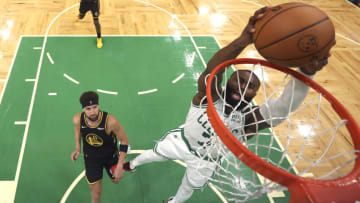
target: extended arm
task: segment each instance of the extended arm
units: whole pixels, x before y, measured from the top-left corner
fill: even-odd
[[[281,95],[277,98],[271,99],[263,104],[258,108],[254,108],[255,110],[247,114],[245,122],[246,123],[245,132],[248,133],[253,133],[271,126],[276,126],[286,119],[290,113],[296,110],[302,103],[306,97],[309,90],[309,86],[296,79],[292,77],[286,86],[284,90]],[[317,71],[321,70],[327,63],[327,60],[330,55],[323,59],[317,60],[303,66],[298,69],[299,72],[312,79]]]
[[[256,20],[262,18],[267,8],[265,7],[255,12],[254,16],[250,17],[249,21],[247,25],[240,36],[225,47],[221,49],[210,59],[204,72],[200,76],[198,80],[198,93],[194,96],[193,101],[194,105],[199,105],[202,99],[206,94],[206,79],[207,75],[211,73],[211,71],[215,69],[218,65],[226,61],[231,59],[235,59],[248,45],[252,43],[252,33],[255,31],[254,27]],[[212,90],[213,100],[217,100],[219,96],[216,93],[216,86],[220,91],[221,85],[224,69],[217,73],[216,78],[217,76],[216,85],[212,86]]]

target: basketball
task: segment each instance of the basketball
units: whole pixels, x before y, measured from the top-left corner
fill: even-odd
[[[285,3],[271,8],[265,12],[265,16],[257,21],[255,25],[255,32],[253,35],[253,40],[256,48],[263,57],[270,62],[277,65],[289,67],[296,67],[308,63],[312,60],[326,57],[331,48],[335,43],[335,31],[334,26],[327,14],[318,8],[311,5],[300,3]]]

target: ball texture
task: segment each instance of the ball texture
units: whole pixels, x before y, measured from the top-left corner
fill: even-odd
[[[253,35],[253,40],[256,48],[263,57],[270,62],[277,65],[289,67],[296,67],[310,62],[315,59],[323,58],[327,56],[331,48],[335,43],[335,30],[333,24],[325,12],[314,6],[301,3],[285,3],[268,9],[265,13],[264,17],[258,20],[255,25],[255,32]]]

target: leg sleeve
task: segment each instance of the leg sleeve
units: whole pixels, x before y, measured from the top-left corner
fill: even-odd
[[[213,175],[216,168],[216,162],[212,162],[201,159],[196,157],[196,159],[188,160],[186,160],[187,167],[186,171],[186,175],[185,177],[187,178],[188,182],[192,187],[194,189],[200,189],[206,186],[209,179]]]
[[[131,161],[131,165],[135,167],[148,163],[153,162],[157,162],[169,160],[165,158],[156,153],[152,150],[146,150],[138,156],[133,160]]]
[[[182,180],[182,182],[173,200],[173,202],[178,203],[182,203],[189,199],[192,195],[194,190],[188,181],[186,174],[185,174]]]

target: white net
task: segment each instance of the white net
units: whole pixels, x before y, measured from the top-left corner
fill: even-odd
[[[290,102],[286,108],[287,112],[286,117],[270,117],[267,121],[269,128],[246,135],[244,122],[240,125],[233,115],[238,114],[237,107],[246,102],[242,93],[240,102],[234,107],[225,102],[228,78],[234,72],[234,68],[226,67],[223,84],[223,90],[216,90],[223,103],[222,109],[218,110],[219,115],[227,127],[242,144],[259,157],[271,164],[285,171],[300,176],[323,180],[333,179],[347,175],[353,169],[356,152],[350,135],[345,125],[348,121],[340,119],[327,100],[322,95],[311,89],[304,101],[297,101],[294,97],[294,82],[288,74],[258,65],[241,65],[238,69],[246,68],[252,71],[250,78],[256,74],[262,83],[257,95],[249,106],[244,108],[240,119],[244,120],[245,115],[253,112],[258,108],[257,104],[263,104],[268,106],[272,99],[279,98],[288,82],[291,88]],[[281,195],[286,188],[263,177],[249,168],[234,156],[218,137],[211,137],[211,143],[205,151],[198,152],[205,158],[212,157],[213,161],[217,162],[217,168],[210,182],[220,191],[227,201],[234,202],[244,202],[257,198],[266,198],[266,195]],[[289,107],[295,102],[300,102],[300,106],[294,110]],[[231,108],[230,112],[225,113],[226,106]],[[283,120],[280,124],[275,126],[278,120]],[[218,152],[219,156],[214,156],[213,151]],[[247,91],[249,84],[247,84],[243,93]],[[239,90],[241,85],[239,82]]]

